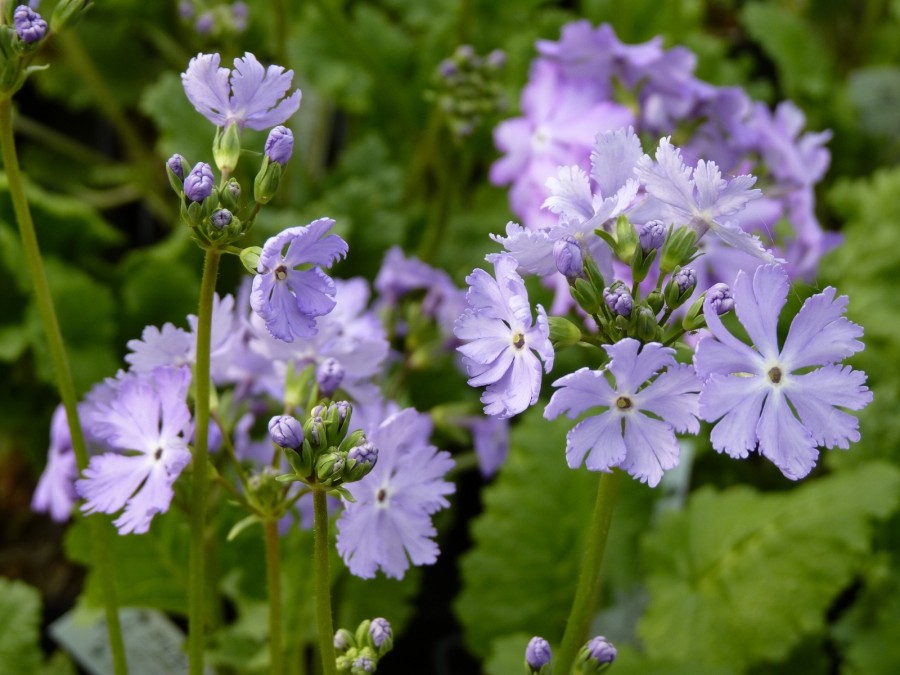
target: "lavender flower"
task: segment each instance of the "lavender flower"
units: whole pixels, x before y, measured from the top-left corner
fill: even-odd
[[[154,515],[168,510],[173,494],[172,485],[191,458],[187,443],[191,428],[191,418],[186,399],[191,377],[190,368],[157,368],[147,376],[135,376],[122,381],[115,399],[108,404],[98,403],[91,420],[95,433],[104,438],[115,449],[136,454],[106,453],[92,458],[81,479],[76,482],[76,490],[86,501],[83,507],[85,513],[114,513],[124,508],[124,512],[114,522],[121,534],[147,532]]]
[[[276,416],[271,418],[268,424],[268,430],[273,442],[277,445],[284,448],[299,449],[303,442],[304,437],[302,425],[298,420],[289,415]]]
[[[69,520],[72,509],[77,499],[75,488],[75,481],[78,475],[75,454],[73,449],[65,410],[62,404],[59,404],[53,414],[50,432],[50,443],[46,468],[40,478],[32,499],[32,509],[37,512],[48,513],[55,522],[65,522]],[[79,417],[84,416],[79,411]]]
[[[209,164],[202,162],[198,162],[193,168],[184,181],[184,192],[185,196],[189,201],[196,202],[202,202],[212,194],[215,179],[211,168]]]
[[[667,236],[667,229],[665,225],[662,221],[656,220],[647,223],[640,229],[639,238],[641,248],[646,253],[652,250],[661,248]]]
[[[42,39],[45,35],[48,27],[46,21],[35,11],[31,7],[24,5],[19,5],[15,10],[13,16],[13,22],[15,31],[20,40],[26,43],[33,43]]]
[[[293,145],[293,135],[290,129],[284,126],[276,126],[270,132],[267,138],[264,149],[265,155],[270,162],[283,165],[287,163],[292,155]]]
[[[789,284],[786,272],[778,266],[760,266],[751,278],[741,271],[734,284],[734,306],[738,318],[755,345],[748,346],[725,329],[709,296],[703,309],[712,336],[700,341],[694,359],[698,375],[704,380],[700,400],[700,417],[715,424],[710,437],[715,450],[742,459],[755,449],[773,462],[788,479],[797,480],[809,474],[818,458],[818,446],[846,448],[859,439],[857,418],[840,409],[860,410],[873,400],[864,374],[839,362],[862,349],[862,328],[843,316],[848,302],[847,296],[836,297],[832,286],[806,300],[792,322],[783,346],[779,348],[777,334],[778,317],[787,299]]]
[[[265,69],[249,51],[243,58],[234,59],[234,71],[219,67],[221,56],[217,54],[199,54],[191,60],[186,71],[181,76],[186,95],[197,111],[218,127],[226,127],[233,123],[240,129],[247,127],[256,130],[263,130],[283,123],[298,110],[301,100],[301,93],[298,89],[286,97],[293,75],[293,70],[285,71],[283,67],[273,65]]]
[[[233,220],[233,214],[227,209],[218,209],[212,213],[210,220],[213,226],[217,229],[221,230],[231,224]]]
[[[454,492],[454,485],[442,479],[454,464],[449,455],[428,444],[432,424],[427,416],[409,408],[392,415],[366,436],[379,450],[377,462],[369,474],[351,487],[356,502],[347,504],[338,521],[337,548],[352,573],[363,578],[373,578],[379,568],[389,577],[401,579],[411,563],[415,565],[434,564],[439,551],[433,539],[437,532],[431,522],[431,514],[449,505],[446,496]]]
[[[722,219],[735,216],[751,200],[762,196],[761,190],[751,188],[757,179],[749,175],[741,175],[729,181],[724,180],[715,162],[700,160],[694,170],[685,166],[679,150],[672,145],[669,138],[662,138],[659,144],[655,162],[646,155],[639,159],[637,173],[651,199],[643,207],[653,218],[676,224],[690,226],[701,238],[709,229],[730,245],[768,262],[776,261],[774,256],[763,248],[759,239],[747,233],[734,223]]]
[[[550,662],[552,657],[552,652],[549,643],[542,637],[534,636],[529,642],[526,648],[525,657],[526,664],[534,671],[538,671]]]
[[[183,156],[176,153],[169,158],[166,163],[168,167],[177,177],[183,181],[185,177],[185,171],[187,162]]]
[[[392,629],[390,623],[385,619],[379,617],[371,620],[369,630],[369,634],[376,649],[380,649],[384,643],[392,640]]]
[[[207,11],[198,15],[194,27],[196,32],[200,35],[206,35],[210,34],[215,26],[215,16],[211,11]],[[209,118],[210,117],[201,111],[200,112]],[[197,108],[197,104],[195,103],[195,108]]]
[[[523,280],[516,271],[518,263],[511,255],[499,254],[487,258],[494,263],[496,280],[482,269],[477,269],[465,279],[470,286],[467,296],[468,307],[458,319],[455,328],[455,335],[466,343],[458,348],[470,378],[468,382],[471,386],[488,386],[480,399],[485,405],[485,414],[507,418],[519,413],[537,401],[541,380],[541,359],[547,372],[552,368],[554,354],[549,338],[549,327],[544,309],[538,304],[536,324],[532,318],[532,314]]]
[[[717,315],[722,315],[730,311],[734,308],[734,300],[731,291],[728,285],[723,283],[718,283],[713,286],[707,291],[705,302]]]
[[[329,313],[335,306],[335,288],[333,282],[318,266],[329,266],[347,254],[347,243],[335,234],[325,235],[335,222],[331,218],[320,218],[306,226],[289,228],[267,241],[260,257],[251,292],[251,307],[264,321],[271,335],[286,342],[292,342],[296,336],[309,337],[316,333],[315,317]],[[306,265],[314,265],[309,269],[295,269]]]
[[[626,318],[630,317],[633,307],[633,299],[628,289],[624,285],[619,285],[612,288],[608,288],[604,289],[603,294],[604,300],[614,315],[621,316]]]
[[[125,361],[129,363],[132,371],[139,373],[148,373],[159,366],[170,366],[177,367],[193,363],[191,353],[195,341],[189,333],[169,323],[165,323],[161,329],[154,326],[145,326],[140,340],[134,339],[127,341],[126,346],[132,351],[125,356]]]
[[[603,346],[611,359],[607,369],[615,379],[615,388],[608,382],[604,371],[583,368],[554,382],[557,389],[543,412],[548,420],[565,413],[571,420],[595,406],[604,409],[600,414],[586,418],[567,433],[567,464],[572,468],[580,466],[587,456],[586,467],[592,471],[608,471],[617,466],[652,487],[658,484],[664,471],[677,465],[680,453],[675,431],[696,434],[699,429],[697,393],[701,387],[692,367],[674,362],[674,350],[653,342],[642,346],[637,340],[626,338],[613,345]],[[652,376],[666,369],[651,381]]]

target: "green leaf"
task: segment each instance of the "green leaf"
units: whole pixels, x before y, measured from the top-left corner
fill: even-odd
[[[851,582],[870,546],[870,519],[887,517],[897,506],[900,487],[900,470],[881,462],[871,464],[811,482],[786,493],[761,494],[740,486],[721,493],[705,488],[695,492],[686,511],[666,514],[658,528],[646,541],[645,562],[648,572],[649,607],[637,630],[645,643],[647,655],[653,660],[728,665],[739,669],[757,662],[782,660],[803,638],[824,631],[825,615],[837,595]]]
[[[187,613],[189,532],[182,514],[169,512],[155,516],[149,532],[141,535],[119,535],[114,532],[109,533],[110,558],[115,561],[114,578],[119,604],[124,607],[144,607],[182,614]],[[65,549],[69,558],[88,567],[88,575],[81,601],[92,607],[103,607],[102,588],[93,561],[90,527],[82,517],[73,524],[66,533]]]
[[[0,673],[31,673],[36,672],[42,660],[39,644],[40,635],[41,601],[39,591],[19,581],[13,581],[0,577]]]
[[[490,655],[486,661],[484,667],[485,675],[508,675],[526,672],[524,655],[531,635],[523,632],[510,635],[495,639],[491,644]]]
[[[495,638],[519,632],[545,636],[549,641],[558,638],[567,617],[574,593],[583,536],[598,484],[598,475],[569,469],[564,461],[565,435],[572,422],[565,419],[548,422],[543,419],[539,409],[533,408],[512,431],[510,455],[497,481],[484,491],[484,513],[474,521],[471,530],[474,546],[461,560],[464,588],[455,605],[455,610],[465,628],[467,644],[478,655],[486,657]]]
[[[829,89],[833,70],[833,65],[830,56],[807,21],[793,13],[788,7],[774,3],[747,3],[741,13],[742,23],[752,38],[758,42],[766,53],[776,64],[780,81],[788,97],[799,98],[804,96],[823,97]]]
[[[211,155],[215,126],[195,110],[187,98],[179,75],[167,70],[152,84],[146,87],[141,97],[140,109],[155,122],[160,131],[158,143],[160,156],[169,157],[176,153],[183,154],[192,165],[199,161],[207,161]]]
[[[869,133],[894,138],[900,135],[900,117],[896,113],[900,103],[900,68],[893,66],[873,66],[854,71],[849,78],[847,84],[850,99],[859,112],[860,118],[860,126]]]

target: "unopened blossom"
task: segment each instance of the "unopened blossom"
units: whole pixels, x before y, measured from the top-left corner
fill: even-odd
[[[677,465],[681,452],[674,432],[698,433],[698,399],[700,384],[691,366],[675,363],[674,350],[653,342],[643,345],[633,338],[626,338],[613,345],[603,346],[611,360],[605,371],[582,368],[555,381],[553,385],[557,388],[543,414],[549,420],[565,413],[572,420],[592,408],[601,411],[577,423],[567,434],[566,456],[569,468],[578,468],[583,462],[589,470],[609,472],[615,466],[653,487],[661,480],[663,472]],[[612,376],[614,384],[607,379]]]
[[[411,564],[416,566],[434,564],[440,549],[432,538],[437,534],[430,517],[437,511],[450,505],[446,497],[454,492],[454,485],[443,479],[454,463],[448,452],[439,451],[428,442],[432,426],[427,416],[409,408],[392,415],[365,435],[378,450],[377,462],[371,472],[350,487],[356,502],[347,503],[338,521],[337,548],[352,574],[364,578],[373,578],[379,568],[389,577],[401,579]]]
[[[14,10],[13,17],[13,26],[18,37],[25,43],[31,43],[39,41],[45,36],[48,26],[45,20],[35,10],[28,6],[24,5],[20,5]]]
[[[241,129],[264,130],[283,123],[298,110],[301,100],[301,93],[299,89],[288,95],[294,71],[275,65],[264,68],[252,53],[247,52],[243,57],[234,59],[234,70],[220,67],[220,54],[199,54],[191,60],[186,71],[181,76],[186,95],[197,111],[218,127],[226,127],[234,123]]]
[[[267,138],[264,148],[265,155],[270,162],[283,165],[288,162],[292,154],[294,141],[292,131],[288,128],[284,126],[276,126],[270,132]]]
[[[85,499],[84,512],[114,513],[125,510],[114,522],[121,534],[148,532],[154,514],[168,510],[173,494],[172,485],[192,458],[186,444],[191,433],[191,416],[186,401],[191,379],[190,368],[156,368],[147,375],[129,377],[123,380],[114,399],[108,403],[97,403],[92,421],[94,431],[120,452],[109,452],[93,457],[76,486],[78,493]]]
[[[872,401],[872,393],[867,387],[865,373],[840,364],[846,358],[863,349],[862,328],[844,316],[849,299],[829,287],[807,299],[795,317],[781,346],[778,339],[778,320],[787,298],[789,282],[786,272],[777,265],[760,266],[751,277],[740,271],[733,287],[735,314],[754,345],[745,344],[724,326],[709,295],[703,309],[711,335],[699,342],[694,359],[698,374],[703,380],[699,412],[704,420],[715,423],[710,436],[714,449],[742,459],[755,450],[773,462],[788,479],[799,480],[810,472],[818,459],[818,447],[845,449],[860,438],[857,418],[845,410],[860,410]]]
[[[291,342],[297,337],[310,337],[316,333],[315,318],[329,313],[335,306],[335,284],[320,268],[329,266],[346,255],[347,243],[336,234],[326,234],[335,222],[329,218],[320,218],[305,226],[288,228],[266,242],[259,260],[251,291],[251,307],[264,321],[271,335],[286,342]]]
[[[507,418],[521,412],[538,399],[541,380],[541,360],[547,373],[552,367],[554,353],[549,338],[549,326],[544,308],[537,304],[537,321],[534,320],[523,280],[516,271],[518,262],[511,255],[500,254],[488,257],[495,267],[495,278],[478,268],[465,279],[470,286],[467,296],[468,307],[456,322],[455,335],[465,343],[458,348],[470,379],[468,383],[473,387],[487,386],[481,399],[486,414]]]
[[[201,202],[211,195],[214,185],[215,179],[211,168],[209,164],[202,162],[198,162],[184,180],[184,193],[186,198],[192,202]]]
[[[529,642],[526,648],[525,657],[526,664],[534,671],[538,671],[551,661],[552,653],[551,648],[547,640],[541,637],[535,636]]]

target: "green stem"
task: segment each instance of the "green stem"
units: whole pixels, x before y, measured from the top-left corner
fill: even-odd
[[[210,352],[212,310],[218,267],[222,252],[210,249],[206,251],[200,294],[197,331],[196,366],[195,440],[192,464],[192,499],[190,521],[191,532],[189,590],[189,641],[190,675],[202,675],[204,670],[204,659],[205,605],[204,600],[205,578],[205,535],[208,485],[208,435],[210,415]]]
[[[266,520],[264,524],[265,538],[268,587],[270,653],[271,671],[272,675],[282,675],[284,668],[283,662],[282,631],[281,589],[280,578],[280,546],[277,520]]]
[[[88,466],[88,457],[84,437],[77,410],[77,394],[68,361],[25,191],[23,179],[15,146],[12,123],[11,98],[0,98],[0,145],[11,198],[22,242],[26,265],[34,285],[35,299],[44,329],[60,395],[65,409],[79,474]],[[96,568],[103,592],[105,613],[115,674],[120,675],[127,673],[127,664],[118,613],[114,574],[110,556],[109,528],[100,516],[88,518]]]
[[[622,472],[615,468],[612,473],[602,473],[595,504],[583,553],[578,583],[573,603],[566,626],[561,646],[555,658],[554,671],[563,675],[567,675],[571,672],[577,652],[588,637],[591,619],[595,610],[599,593],[601,566],[615,505],[622,481]]]
[[[317,619],[318,637],[324,675],[337,675],[336,664],[336,656],[333,643],[334,633],[330,593],[329,572],[329,547],[327,497],[325,489],[320,486],[313,486],[315,537],[314,541],[316,614]]]

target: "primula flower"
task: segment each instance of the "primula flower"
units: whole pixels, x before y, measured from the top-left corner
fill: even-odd
[[[315,317],[329,313],[335,306],[335,284],[318,266],[328,267],[347,254],[347,243],[336,234],[325,235],[335,222],[329,218],[320,218],[305,226],[289,228],[267,241],[260,256],[250,298],[252,308],[264,321],[271,335],[285,342],[292,342],[295,337],[310,337],[316,333]],[[312,265],[310,269],[296,269]]]
[[[432,428],[430,418],[409,407],[389,417],[366,436],[378,450],[378,460],[371,472],[350,487],[356,502],[347,503],[338,521],[337,549],[353,574],[362,578],[373,578],[379,567],[388,577],[401,579],[411,563],[418,566],[434,563],[440,550],[433,540],[436,531],[431,521],[431,514],[450,505],[445,497],[455,491],[454,485],[442,479],[454,464],[448,452],[439,451],[427,442]]]
[[[541,380],[541,359],[547,372],[552,368],[554,353],[549,338],[549,327],[546,312],[537,304],[537,322],[533,321],[526,288],[522,279],[516,271],[518,264],[515,258],[504,253],[487,257],[495,266],[495,279],[482,269],[477,269],[465,279],[470,286],[467,296],[468,307],[458,319],[455,328],[455,335],[465,343],[458,348],[469,376],[468,384],[475,387],[488,385],[481,399],[486,414],[507,418],[519,413],[537,401]]]
[[[93,429],[115,449],[133,454],[107,453],[92,458],[81,479],[76,482],[76,490],[86,501],[83,507],[85,513],[114,513],[124,508],[124,512],[114,523],[122,534],[147,532],[154,514],[167,511],[173,495],[172,485],[191,458],[186,443],[191,431],[191,416],[186,401],[191,375],[190,368],[159,368],[144,376],[132,376],[122,381],[115,399],[108,403],[98,403],[92,414]]]
[[[37,512],[48,513],[54,521],[64,522],[69,520],[72,508],[76,501],[75,483],[78,473],[65,408],[59,403],[52,417],[47,465],[39,480],[32,499],[32,509]],[[80,411],[79,416],[84,416]]]
[[[715,450],[742,459],[755,449],[773,462],[788,479],[796,480],[808,475],[818,458],[817,446],[848,448],[850,442],[859,440],[858,419],[840,409],[860,410],[873,400],[864,374],[838,362],[863,349],[861,327],[843,316],[848,302],[847,296],[836,297],[832,286],[806,300],[792,322],[782,347],[778,345],[777,324],[789,290],[788,276],[782,268],[772,265],[759,267],[752,277],[740,271],[733,287],[735,313],[755,346],[750,347],[727,330],[708,299],[703,309],[712,336],[700,340],[694,359],[697,371],[704,381],[700,399],[700,417],[715,424],[710,437]]]
[[[191,60],[186,71],[181,76],[186,95],[197,111],[218,127],[226,127],[233,123],[241,129],[246,127],[256,130],[264,130],[283,123],[298,110],[301,100],[301,93],[299,89],[287,96],[294,72],[272,64],[266,70],[250,52],[234,60],[234,71],[220,67],[220,54],[199,54]]]
[[[637,340],[626,338],[613,345],[603,346],[611,359],[607,369],[616,381],[612,387],[604,371],[582,368],[554,382],[557,389],[544,411],[544,417],[551,420],[564,413],[572,420],[591,408],[602,408],[602,413],[584,419],[568,432],[566,454],[569,468],[577,468],[586,460],[588,470],[609,472],[614,467],[619,467],[652,487],[658,484],[665,470],[676,467],[681,452],[674,432],[698,433],[699,428],[697,395],[701,386],[691,366],[676,363],[673,350],[654,342],[642,346]],[[654,375],[666,369],[651,381]]]
[[[23,42],[30,43],[36,42],[42,39],[46,33],[48,26],[46,22],[32,7],[21,5],[15,9],[13,16],[13,24],[17,35]]]

